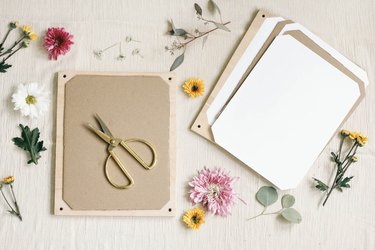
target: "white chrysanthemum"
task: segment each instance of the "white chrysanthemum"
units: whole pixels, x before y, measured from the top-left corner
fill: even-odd
[[[23,116],[30,116],[31,118],[35,118],[47,111],[49,104],[49,93],[47,92],[35,82],[31,83],[23,84],[18,85],[16,92],[12,96],[12,101],[14,104],[14,110],[19,110]]]

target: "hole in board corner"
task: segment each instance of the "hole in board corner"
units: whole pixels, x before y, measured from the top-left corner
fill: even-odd
[[[171,212],[172,212],[172,208],[169,208],[168,211]]]
[[[172,77],[169,77],[168,80],[172,80]]]
[[[265,18],[265,15],[263,13],[262,18]]]
[[[60,207],[60,211],[63,211],[63,209],[64,208]]]
[[[66,78],[68,76],[64,75],[63,74],[63,78]]]
[[[196,127],[201,128],[201,125],[199,125]]]

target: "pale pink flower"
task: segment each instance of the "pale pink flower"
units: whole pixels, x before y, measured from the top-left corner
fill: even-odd
[[[229,176],[229,172],[222,169],[221,168],[209,169],[205,167],[202,171],[198,171],[198,175],[193,177],[193,180],[188,184],[191,188],[189,192],[191,200],[195,204],[201,203],[203,207],[204,207],[215,215],[225,216],[231,213],[231,207],[234,203],[234,198],[237,196],[232,187],[232,184],[239,178],[237,177],[234,178]]]
[[[43,45],[47,50],[49,54],[49,58],[52,59],[57,60],[58,56],[63,55],[64,55],[68,52],[69,52],[71,45],[74,44],[72,40],[73,39],[73,35],[69,34],[71,33],[66,32],[64,28],[48,28],[47,32],[44,38],[44,43]]]

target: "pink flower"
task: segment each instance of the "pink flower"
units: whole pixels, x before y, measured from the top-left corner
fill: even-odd
[[[225,216],[231,213],[231,207],[234,203],[234,199],[236,195],[232,188],[233,182],[239,178],[233,178],[229,176],[229,172],[224,170],[220,168],[216,168],[212,170],[205,167],[202,171],[198,171],[198,175],[193,177],[193,180],[188,184],[191,188],[189,192],[193,204],[201,203],[203,207],[204,207],[215,215]]]
[[[73,39],[73,35],[69,34],[71,33],[66,32],[64,28],[48,28],[48,30],[44,38],[44,42],[43,46],[46,48],[49,54],[49,58],[52,59],[57,60],[58,56],[63,55],[64,55],[69,51],[72,44],[74,44],[72,40]]]

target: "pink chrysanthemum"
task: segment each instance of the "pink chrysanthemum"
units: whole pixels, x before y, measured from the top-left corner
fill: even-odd
[[[44,38],[44,46],[47,50],[49,54],[49,58],[52,59],[57,60],[58,56],[63,55],[64,55],[69,51],[72,44],[74,44],[72,40],[73,39],[73,35],[69,34],[71,33],[66,32],[64,28],[48,28],[47,32]]]
[[[193,180],[189,184],[191,190],[189,191],[193,204],[201,203],[203,207],[204,207],[215,215],[225,216],[231,213],[231,207],[234,203],[234,199],[236,195],[232,187],[233,182],[239,178],[233,178],[229,176],[229,172],[224,170],[220,168],[216,168],[212,170],[207,168],[202,169],[204,170],[198,171],[198,175],[193,177]]]

